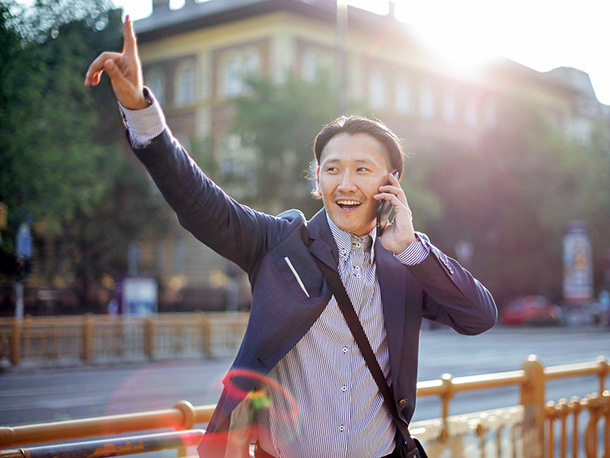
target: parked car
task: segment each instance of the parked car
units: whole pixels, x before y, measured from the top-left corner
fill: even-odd
[[[562,323],[562,311],[560,307],[552,303],[543,296],[533,295],[535,296],[528,296],[520,297],[510,302],[503,307],[500,312],[500,322],[503,324],[516,325],[558,325]]]

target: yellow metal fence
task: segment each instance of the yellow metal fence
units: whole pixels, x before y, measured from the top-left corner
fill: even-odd
[[[532,458],[577,457],[597,458],[610,456],[610,392],[603,388],[610,366],[607,359],[601,358],[595,362],[545,368],[535,357],[530,357],[520,370],[507,372],[455,378],[448,376],[435,380],[418,383],[418,397],[439,396],[443,406],[443,416],[437,419],[414,422],[410,425],[411,432],[423,442],[431,457],[481,458],[494,457]],[[0,427],[0,449],[19,447],[35,443],[66,441],[88,437],[108,437],[139,431],[168,430],[190,430],[196,425],[208,423],[214,409],[213,405],[195,407],[186,401],[181,401],[171,409],[14,427]],[[451,398],[457,393],[503,387],[512,385],[520,386],[520,405],[455,416],[448,415]],[[599,380],[599,392],[590,394],[583,399],[573,398],[569,401],[545,402],[545,388],[548,380],[578,377],[594,374]],[[0,458],[19,456],[15,450],[0,450]]]
[[[156,315],[145,318],[88,315],[76,317],[27,317],[22,320],[0,319],[0,360],[8,361],[13,365],[31,362],[45,362],[51,364],[78,361],[100,361],[150,359],[196,356],[214,357],[234,354],[239,346],[248,320],[248,313],[196,313],[192,314],[170,314]]]

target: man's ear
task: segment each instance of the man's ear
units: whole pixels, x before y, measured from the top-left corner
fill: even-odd
[[[319,182],[319,176],[320,168],[319,165],[316,169],[316,191],[320,196],[321,194]]]

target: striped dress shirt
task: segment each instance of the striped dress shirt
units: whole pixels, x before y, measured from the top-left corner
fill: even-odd
[[[269,429],[260,428],[259,440],[262,447],[270,453],[281,458],[326,457],[375,458],[390,454],[395,446],[396,429],[377,386],[333,296],[319,318],[301,340],[270,372],[269,377],[284,390],[270,390]],[[380,292],[374,260],[375,229],[368,235],[358,237],[341,230],[326,216],[339,251],[339,273],[387,381],[391,383],[389,358]],[[413,265],[427,257],[428,250],[418,241],[396,257]],[[298,415],[289,415],[295,404],[298,408]]]

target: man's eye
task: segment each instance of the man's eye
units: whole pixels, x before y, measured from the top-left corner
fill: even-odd
[[[360,167],[356,170],[359,172],[367,172],[370,170],[364,167]]]

